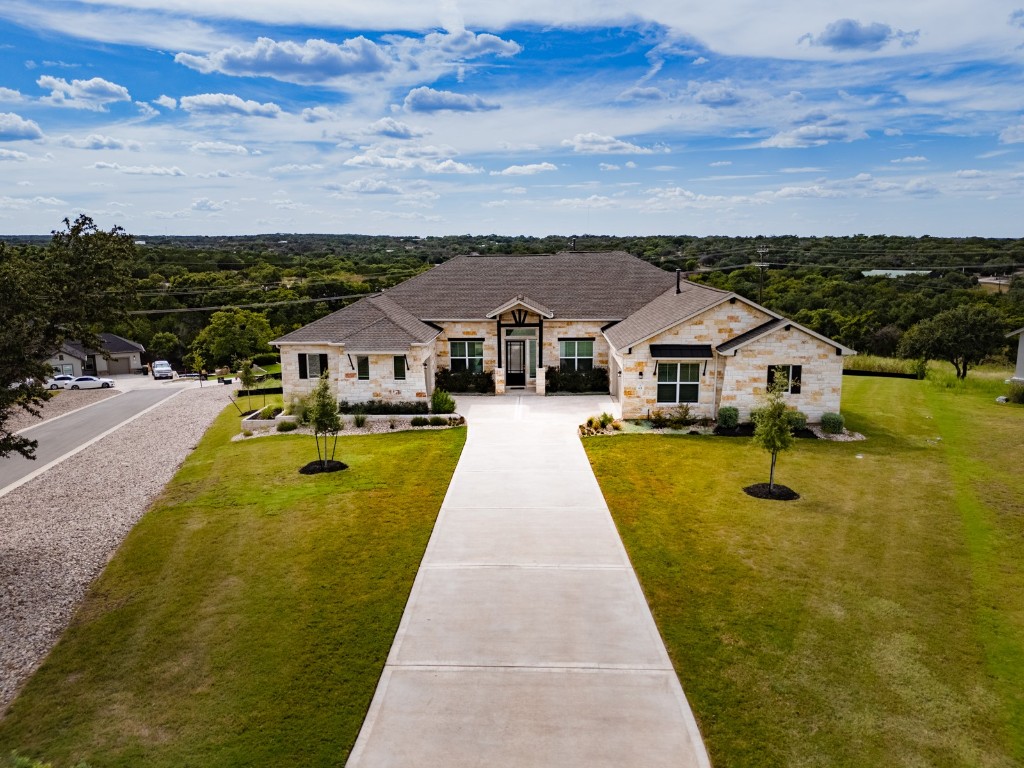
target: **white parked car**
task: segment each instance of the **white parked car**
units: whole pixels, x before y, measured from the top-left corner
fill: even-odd
[[[65,389],[76,377],[65,374],[59,374],[61,375],[56,375],[46,380],[45,385],[49,390]]]
[[[74,390],[82,389],[103,388],[109,388],[114,386],[114,380],[107,378],[101,378],[93,376],[81,376],[75,378],[68,384],[66,388]]]

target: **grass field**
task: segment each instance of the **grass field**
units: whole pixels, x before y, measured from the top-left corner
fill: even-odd
[[[1024,408],[994,403],[1006,374],[973,374],[966,385],[948,382],[940,373],[934,381],[846,378],[843,409],[849,428],[867,434],[868,441],[848,443],[805,441],[780,458],[776,479],[803,495],[795,502],[758,501],[743,494],[742,487],[767,480],[770,458],[743,439],[630,435],[586,440],[587,451],[717,766],[1012,766],[1024,764],[1024,472],[1021,468]]]
[[[89,594],[67,633],[0,723],[0,761],[13,750],[65,768],[85,760],[92,766],[342,766],[355,740],[390,647],[422,555],[466,436],[464,429],[341,438],[337,457],[351,466],[345,473],[301,477],[296,470],[316,456],[311,437],[283,436],[232,443],[228,439],[239,430],[236,410],[224,412],[152,509],[134,529]]]

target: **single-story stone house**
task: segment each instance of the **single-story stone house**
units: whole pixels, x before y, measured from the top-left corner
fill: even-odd
[[[564,252],[552,255],[456,257],[379,294],[370,296],[270,342],[281,350],[284,397],[309,393],[326,370],[339,401],[429,399],[437,370],[493,372],[496,395],[515,389],[545,392],[547,366],[570,372],[607,367],[609,393],[621,404],[624,417],[633,419],[686,402],[694,415],[714,418],[721,406],[736,406],[745,419],[779,366],[786,368],[789,403],[813,420],[840,408],[843,358],[854,351],[738,295],[688,281],[624,252]]]
[[[67,341],[47,361],[57,374],[79,375],[104,375],[132,373],[142,368],[141,356],[145,351],[143,345],[111,333],[104,332],[99,335],[102,345],[100,350],[87,350],[77,341]]]

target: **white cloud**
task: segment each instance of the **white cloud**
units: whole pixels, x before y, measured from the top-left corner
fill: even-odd
[[[282,112],[281,108],[273,103],[260,103],[250,100],[244,100],[235,94],[211,93],[181,97],[180,102],[181,108],[192,114],[215,115],[239,115],[272,118],[277,118]]]
[[[398,186],[385,180],[377,178],[364,178],[339,186],[339,191],[343,191],[356,194],[375,195],[400,195],[404,191]]]
[[[389,117],[385,117],[375,122],[369,126],[369,132],[374,135],[379,135],[397,139],[411,139],[421,137],[426,135],[426,131],[415,129],[404,123]]]
[[[194,199],[190,209],[197,211],[214,212],[221,211],[225,208],[226,202],[217,202],[205,197]]]
[[[549,162],[538,163],[522,165],[513,165],[508,167],[501,171],[494,171],[489,175],[502,176],[513,176],[534,175],[539,173],[557,170],[557,166]]]
[[[69,135],[62,136],[59,140],[60,144],[67,147],[91,150],[122,150],[139,151],[142,147],[140,142],[132,140],[124,140],[100,134],[91,134],[83,139],[76,139]]]
[[[264,37],[249,45],[237,45],[202,56],[180,53],[175,56],[176,62],[206,74],[217,73],[235,76],[261,76],[301,84],[314,84],[350,76],[381,72],[390,68],[391,64],[386,54],[377,44],[361,35],[338,44],[321,39],[311,39],[302,44],[288,41],[280,42]]]
[[[734,106],[740,103],[743,98],[737,89],[728,81],[715,81],[701,82],[691,81],[688,85],[688,92],[691,99],[696,103],[711,107],[721,107]]]
[[[303,164],[291,163],[277,166],[270,169],[271,173],[284,174],[304,173],[323,169],[323,165],[319,164]]]
[[[44,135],[38,124],[32,120],[26,119],[15,113],[0,113],[0,141],[33,140],[43,139]]]
[[[709,167],[724,167],[732,165],[732,161],[717,161],[709,163]]]
[[[635,86],[624,91],[618,96],[618,100],[623,101],[661,101],[668,98],[667,94],[659,88],[650,86]]]
[[[599,163],[599,170],[603,172],[617,171],[621,170],[621,166],[614,164],[607,163],[601,162],[603,163]]]
[[[37,83],[43,89],[50,90],[50,95],[42,97],[41,101],[54,105],[94,111],[106,111],[109,104],[131,100],[129,92],[125,87],[98,77],[87,80],[73,80],[69,82],[61,78],[45,75],[38,78]]]
[[[0,149],[0,161],[26,161],[29,159],[29,155],[23,152],[4,149]]]
[[[301,115],[303,120],[310,123],[323,122],[330,122],[338,119],[338,115],[332,110],[323,106],[303,109]]]
[[[4,87],[0,87],[0,102],[13,103],[21,102],[25,100],[25,97],[17,90]]]
[[[606,196],[594,194],[586,198],[565,198],[554,201],[553,205],[560,207],[574,208],[576,209],[607,208],[615,206],[615,201]]]
[[[866,24],[846,18],[829,23],[821,34],[816,36],[809,34],[801,36],[800,41],[808,40],[811,44],[827,47],[835,51],[847,51],[852,50],[877,51],[890,42],[898,39],[902,47],[910,47],[916,45],[920,35],[919,31],[905,32],[901,30],[894,30],[887,24],[876,22]]]
[[[166,109],[171,110],[175,110],[177,107],[177,101],[176,99],[166,95],[161,95],[158,99],[154,100],[153,103]]]
[[[165,167],[152,165],[148,166],[123,166],[117,163],[103,162],[98,162],[89,167],[100,170],[112,170],[121,173],[131,175],[169,176],[178,177],[186,176],[185,172],[176,166],[172,167]]]
[[[452,160],[455,151],[449,147],[411,145],[394,146],[389,144],[367,147],[362,153],[346,160],[343,165],[351,167],[380,168],[395,170],[411,170],[416,169],[429,173],[473,174],[483,172],[480,168]]]
[[[651,154],[655,150],[636,145],[616,138],[612,136],[606,136],[593,132],[576,134],[572,139],[562,140],[562,146],[571,147],[574,152],[585,154]]]
[[[885,128],[883,132],[885,136],[892,137],[902,136],[904,132],[900,129],[896,128]]]
[[[850,142],[868,137],[862,128],[853,125],[846,119],[839,116],[812,113],[794,128],[780,132],[761,142],[760,146],[768,148],[784,148],[788,149],[821,146],[835,141]]]
[[[928,158],[924,156],[908,156],[891,160],[890,162],[896,164],[915,164],[927,162]]]
[[[190,145],[191,151],[204,154],[223,155],[246,155],[250,154],[249,149],[243,145],[220,141],[205,141],[203,142],[195,142]]]
[[[708,59],[702,56],[701,56],[691,61],[692,65],[699,66],[709,63]]]
[[[1024,120],[1016,125],[1005,128],[999,135],[1000,142],[1006,144],[1020,143],[1024,142]]]
[[[436,90],[425,86],[411,89],[404,101],[404,110],[411,112],[428,112],[446,111],[469,112],[488,111],[500,109],[500,105],[486,100],[477,95],[466,95],[444,90]]]
[[[0,196],[0,209],[24,209],[31,208],[35,206],[68,206],[67,201],[54,197],[48,197],[38,196],[30,198],[17,198],[6,196]]]

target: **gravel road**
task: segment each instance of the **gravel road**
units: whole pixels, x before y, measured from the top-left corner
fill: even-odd
[[[21,686],[58,640],[92,581],[100,573],[120,543],[172,477],[214,419],[229,403],[224,388],[208,387],[186,390],[0,499],[0,713],[4,712]],[[54,402],[62,400],[68,393],[62,393]]]

